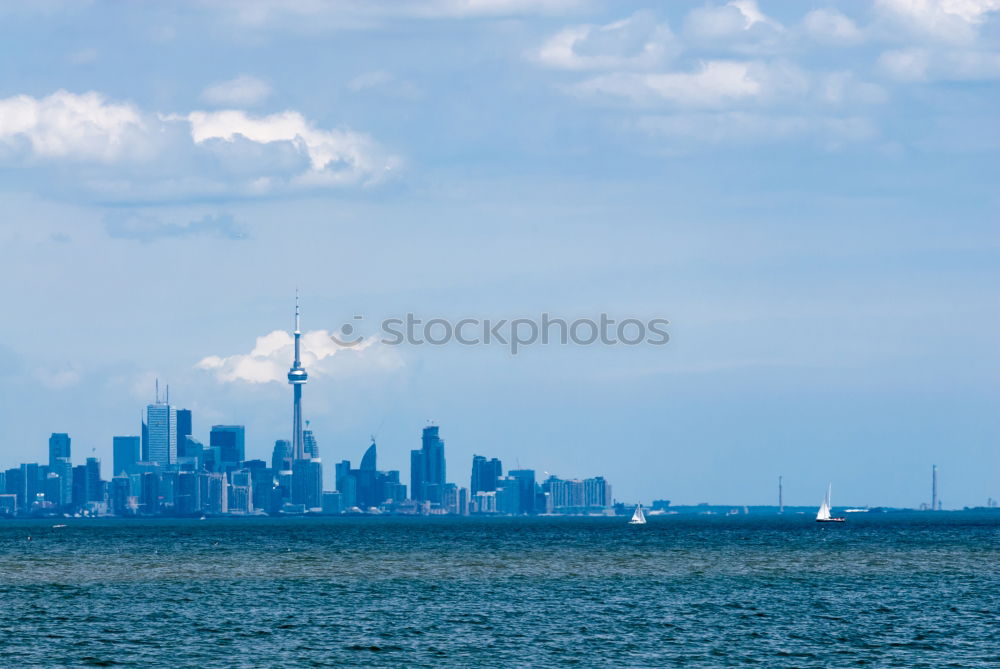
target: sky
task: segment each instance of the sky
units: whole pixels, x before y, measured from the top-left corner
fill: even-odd
[[[70,432],[76,461],[96,454],[109,478],[112,435],[135,434],[158,377],[176,406],[193,409],[195,436],[206,442],[212,424],[246,424],[248,457],[268,458],[274,441],[291,436],[291,391],[287,384],[295,290],[300,292],[308,382],[303,401],[332,485],[332,463],[359,459],[374,434],[381,468],[408,471],[408,456],[429,420],[441,426],[451,480],[467,486],[473,453],[566,478],[605,475],[622,502],[776,504],[778,475],[784,476],[785,504],[818,504],[831,481],[835,504],[915,506],[930,500],[930,466],[938,465],[943,506],[956,509],[1000,498],[1000,353],[1000,214],[1000,0],[877,0],[873,2],[540,0],[320,0],[141,3],[44,1],[0,3],[0,465],[46,460],[49,433]],[[665,346],[529,345],[516,354],[499,345],[390,346],[377,340],[380,321],[410,313],[420,318],[665,318],[671,340]],[[353,323],[366,344],[343,349],[328,337]]]

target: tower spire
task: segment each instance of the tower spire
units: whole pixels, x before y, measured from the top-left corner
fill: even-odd
[[[300,350],[301,333],[300,328],[300,312],[298,290],[296,288],[295,304],[294,358],[292,366],[288,374],[288,381],[293,387],[293,433],[292,437],[293,449],[293,458],[297,460],[306,459],[304,442],[301,405],[302,385],[306,383],[308,376],[301,363]]]

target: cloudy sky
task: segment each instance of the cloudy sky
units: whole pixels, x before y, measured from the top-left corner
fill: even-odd
[[[170,385],[173,404],[194,410],[196,435],[205,441],[212,423],[246,423],[249,456],[264,457],[290,430],[289,358],[294,290],[301,290],[308,370],[306,406],[325,461],[358,460],[372,433],[378,436],[381,468],[403,470],[427,420],[438,421],[447,444],[449,478],[465,485],[473,452],[570,478],[606,474],[620,500],[771,504],[780,473],[790,504],[816,504],[831,480],[839,503],[910,505],[928,501],[931,464],[939,464],[945,506],[976,505],[1000,496],[998,172],[1000,168],[1000,0],[613,2],[609,0],[321,0],[146,3],[43,1],[0,3],[0,426],[0,466],[44,459],[49,432],[68,431],[78,460],[94,452],[109,466],[111,435],[135,433],[156,377]],[[422,318],[596,317],[669,318],[671,341],[667,346],[534,346],[512,356],[504,347],[366,345],[342,351],[326,336],[348,321],[370,336],[382,319],[411,312]]]

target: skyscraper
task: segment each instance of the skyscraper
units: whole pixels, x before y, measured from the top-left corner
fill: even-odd
[[[470,486],[471,494],[474,495],[478,492],[488,492],[497,490],[497,480],[503,475],[502,464],[500,460],[495,457],[488,461],[484,456],[474,455],[473,458],[471,479]]]
[[[86,501],[100,502],[104,501],[103,481],[101,479],[100,460],[94,457],[89,457],[86,459],[85,470],[86,474],[85,483],[85,497]]]
[[[291,471],[292,465],[292,450],[291,443],[287,440],[276,440],[272,454],[271,466],[276,476],[278,472],[287,471]]]
[[[531,514],[535,512],[536,479],[534,470],[523,469],[509,471],[509,477],[516,479],[518,482],[519,506],[519,513],[526,514]]]
[[[53,465],[58,458],[71,459],[71,440],[68,434],[64,433],[52,433],[49,439],[49,466]]]
[[[410,495],[413,500],[422,502],[425,498],[425,475],[424,454],[422,449],[411,450],[410,467]]]
[[[320,461],[303,458],[294,461],[292,476],[292,504],[302,504],[306,509],[320,508],[322,504],[322,465]]]
[[[362,457],[359,469],[362,471],[377,471],[377,447],[376,443],[373,439],[370,445]]]
[[[72,466],[69,458],[57,458],[56,461],[49,466],[49,476],[56,475],[58,478],[59,493],[58,491],[58,504],[63,506],[71,504],[72,500]],[[45,498],[49,498],[48,492]]]
[[[441,504],[446,475],[446,471],[444,451],[444,441],[439,438],[439,426],[432,425],[424,428],[422,435],[422,446],[420,450],[411,451],[411,497],[418,501],[428,501]]]
[[[161,402],[159,396],[157,382],[157,390],[155,402],[146,407],[146,419],[143,424],[144,432],[146,436],[146,446],[143,456],[143,460],[162,465],[168,465],[176,462],[177,452],[177,410],[169,404],[169,388],[167,401]]]
[[[292,436],[293,458],[297,460],[306,458],[302,421],[301,401],[302,393],[302,386],[307,382],[308,376],[300,361],[300,340],[301,336],[300,325],[300,318],[298,298],[296,294],[295,315],[294,348],[294,357],[293,364],[287,375],[288,381],[293,387],[293,432]]]
[[[192,412],[188,409],[177,409],[177,437],[178,449],[182,445],[185,437],[189,437],[193,435],[192,422]]]
[[[245,460],[245,427],[241,425],[215,425],[211,427],[210,438],[210,447],[218,447],[220,456],[220,469],[235,468]]]
[[[136,463],[140,458],[140,437],[136,436],[115,436],[113,439],[113,476],[117,476],[123,473],[131,473]]]
[[[309,427],[309,420],[305,421],[306,427],[303,431],[303,437],[305,456],[312,459],[319,459],[320,455],[317,441],[312,430]]]

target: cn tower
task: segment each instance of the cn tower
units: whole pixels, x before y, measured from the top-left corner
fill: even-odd
[[[296,291],[295,312],[294,353],[294,360],[288,374],[288,381],[293,387],[293,456],[295,460],[301,460],[306,458],[304,446],[301,405],[302,387],[307,381],[307,374],[300,361],[300,317],[298,299],[298,295]]]

